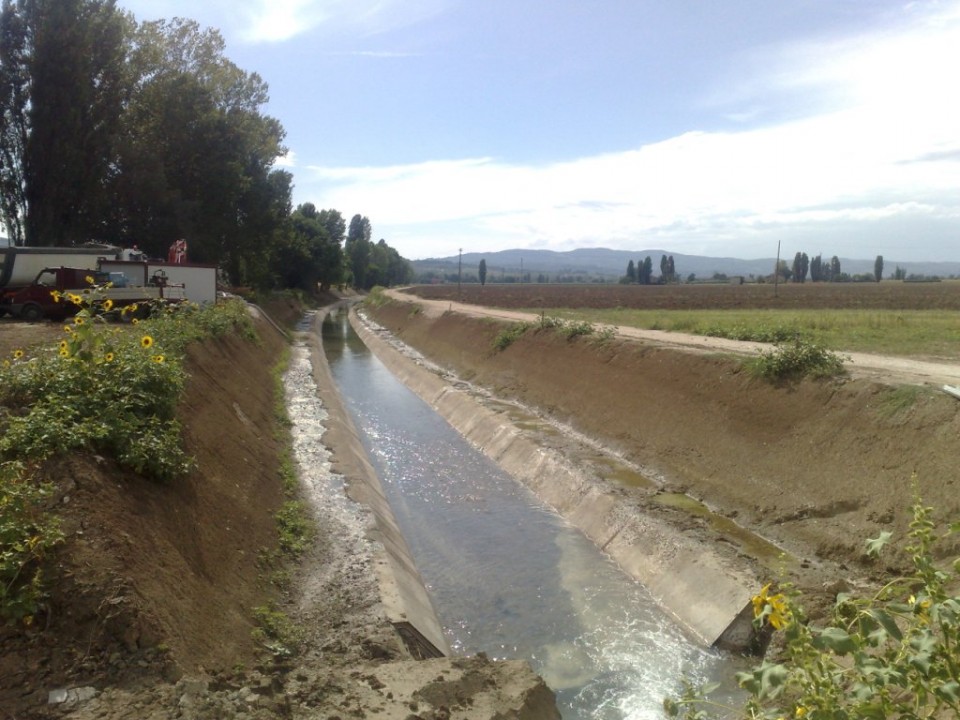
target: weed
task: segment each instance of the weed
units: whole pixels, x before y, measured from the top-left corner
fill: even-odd
[[[281,507],[275,516],[278,532],[280,549],[287,557],[294,559],[298,557],[309,547],[314,535],[314,528],[302,502],[298,500],[288,500]]]
[[[376,309],[390,302],[390,298],[386,295],[384,286],[374,286],[368,293],[363,302],[364,306],[374,309]]]
[[[493,345],[496,350],[503,351],[525,334],[530,327],[529,323],[521,322],[517,322],[509,325],[499,332],[493,341]]]
[[[951,572],[934,561],[937,529],[930,518],[933,509],[923,506],[915,492],[912,523],[904,548],[913,558],[913,575],[893,579],[871,596],[838,594],[831,623],[821,628],[805,621],[797,594],[787,587],[785,592],[771,592],[768,584],[753,599],[755,625],[783,632],[785,649],[783,662],[765,661],[737,675],[739,684],[750,694],[744,708],[722,714],[726,717],[763,718],[931,718],[960,717],[960,595],[955,594],[960,574],[960,558],[954,560]],[[688,683],[682,697],[663,702],[668,716],[690,720],[707,717],[705,709],[715,704]],[[879,555],[893,537],[886,531],[865,543],[868,555]],[[960,523],[953,523],[946,535],[960,531]]]
[[[778,345],[773,350],[762,352],[755,358],[747,362],[748,369],[757,376],[770,380],[789,380],[803,377],[820,378],[834,377],[845,373],[842,356],[798,337],[792,343]]]
[[[7,462],[0,464],[0,618],[7,621],[18,621],[30,626],[45,597],[43,585],[42,562],[49,551],[63,540],[58,518],[44,510],[44,505],[53,491],[49,483],[39,483],[29,476],[20,463]]]
[[[880,402],[879,408],[879,412],[883,417],[890,418],[912,407],[922,395],[926,392],[924,388],[917,386],[907,385],[894,388],[885,393]]]
[[[592,335],[596,332],[596,328],[592,323],[585,321],[570,321],[562,323],[557,329],[560,334],[568,340],[572,340],[578,337]]]
[[[287,614],[277,608],[273,603],[253,608],[254,619],[258,626],[252,631],[252,635],[255,640],[277,657],[290,657],[296,654],[302,641],[303,635],[302,630],[293,623]]]

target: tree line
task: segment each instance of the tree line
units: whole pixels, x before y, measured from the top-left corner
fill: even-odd
[[[653,263],[652,258],[648,256],[634,264],[633,260],[629,260],[625,275],[620,278],[620,284],[639,284],[643,285],[672,283],[680,281],[676,270],[673,256],[663,254],[660,261],[660,276],[654,280],[653,273]]]
[[[190,261],[219,265],[232,285],[311,288],[349,282],[361,287],[410,281],[413,268],[383,240],[372,242],[370,220],[357,214],[348,225],[337,210],[319,210],[310,202],[292,209],[292,174],[275,166],[286,151],[282,124],[261,112],[268,99],[268,86],[259,75],[242,70],[224,56],[225,44],[219,32],[183,18],[138,23],[131,13],[117,8],[114,0],[4,0],[0,18],[0,217],[14,245],[67,246],[92,241],[138,247],[152,257],[163,257],[172,240],[188,238]]]

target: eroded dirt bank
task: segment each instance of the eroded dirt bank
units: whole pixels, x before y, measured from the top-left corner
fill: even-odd
[[[42,472],[57,484],[56,511],[62,515],[66,537],[51,568],[49,611],[35,627],[0,627],[0,717],[98,719],[345,718],[374,716],[388,720],[438,720],[442,718],[539,720],[557,718],[552,694],[524,662],[499,663],[482,658],[412,661],[382,610],[366,532],[351,536],[323,506],[314,508],[318,524],[316,541],[284,592],[269,580],[278,565],[264,561],[278,546],[274,515],[284,500],[278,468],[279,441],[272,370],[288,342],[273,324],[257,318],[258,343],[231,336],[193,346],[188,362],[189,384],[180,409],[186,444],[197,461],[197,471],[171,484],[157,484],[118,470],[110,461],[87,455],[70,456],[47,464]],[[254,636],[254,607],[283,609],[302,634],[302,651],[296,656],[273,655]],[[347,476],[355,461],[348,446],[336,446],[336,435],[323,441],[333,446],[337,468]],[[291,326],[302,312],[295,303],[270,307],[273,317]],[[14,326],[15,348],[29,345],[32,327],[46,339],[48,326]]]
[[[513,397],[597,440],[647,470],[660,486],[650,491],[611,485],[612,492],[627,493],[657,514],[673,514],[677,523],[712,543],[726,540],[703,520],[661,503],[667,493],[684,491],[737,522],[773,540],[798,559],[788,570],[811,596],[807,603],[815,614],[844,585],[905,565],[904,555],[885,555],[882,566],[868,560],[862,552],[864,541],[887,529],[902,537],[909,523],[912,498],[911,475],[916,472],[924,503],[935,506],[938,519],[957,519],[960,503],[953,472],[960,418],[956,401],[932,390],[917,393],[872,381],[807,382],[777,387],[748,376],[736,358],[689,353],[638,342],[617,340],[599,344],[583,338],[572,342],[551,331],[530,331],[501,352],[492,343],[504,324],[450,313],[431,317],[410,303],[392,301],[371,313],[376,321],[439,364],[501,396]]]

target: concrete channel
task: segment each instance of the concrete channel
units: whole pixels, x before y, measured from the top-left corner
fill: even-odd
[[[505,414],[482,405],[470,394],[426,364],[397,349],[381,331],[362,321],[352,309],[349,318],[356,333],[387,368],[475,446],[570,522],[653,594],[658,603],[702,645],[743,652],[758,643],[752,623],[750,599],[757,586],[757,578],[746,569],[656,518],[644,516],[625,504],[599,479],[573,465],[559,453],[538,444]],[[426,593],[418,586],[419,578],[370,464],[361,473],[363,487],[354,489],[357,499],[369,504],[377,515],[390,560],[390,570],[384,572],[386,597],[391,599],[396,624],[406,622],[437,649],[445,651],[442,634]],[[344,427],[340,431],[359,445],[355,428]],[[314,352],[317,374],[330,373]]]

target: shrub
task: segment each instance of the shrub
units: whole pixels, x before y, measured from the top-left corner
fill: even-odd
[[[748,363],[748,367],[758,376],[771,380],[786,380],[804,377],[821,378],[838,376],[845,373],[842,356],[819,345],[796,337],[792,343],[778,345],[773,350],[761,352],[759,356]]]
[[[936,529],[930,518],[931,510],[916,499],[906,548],[913,558],[913,575],[892,579],[871,597],[839,594],[829,626],[820,629],[805,622],[798,598],[788,593],[771,593],[768,585],[753,599],[755,622],[759,628],[766,624],[784,633],[785,649],[782,662],[765,661],[738,676],[739,683],[751,696],[737,716],[748,718],[802,718],[812,720],[960,717],[960,595],[956,595],[960,574],[960,558],[954,560],[950,571],[938,568],[934,560]],[[664,704],[670,717],[706,718],[704,692],[710,689],[688,687],[680,699],[667,699]],[[877,556],[891,539],[889,532],[867,542],[867,553]],[[960,531],[960,523],[953,523],[947,534]]]
[[[494,339],[493,344],[495,349],[501,351],[505,350],[523,335],[530,327],[529,323],[521,322],[517,322],[509,325],[500,331]]]

